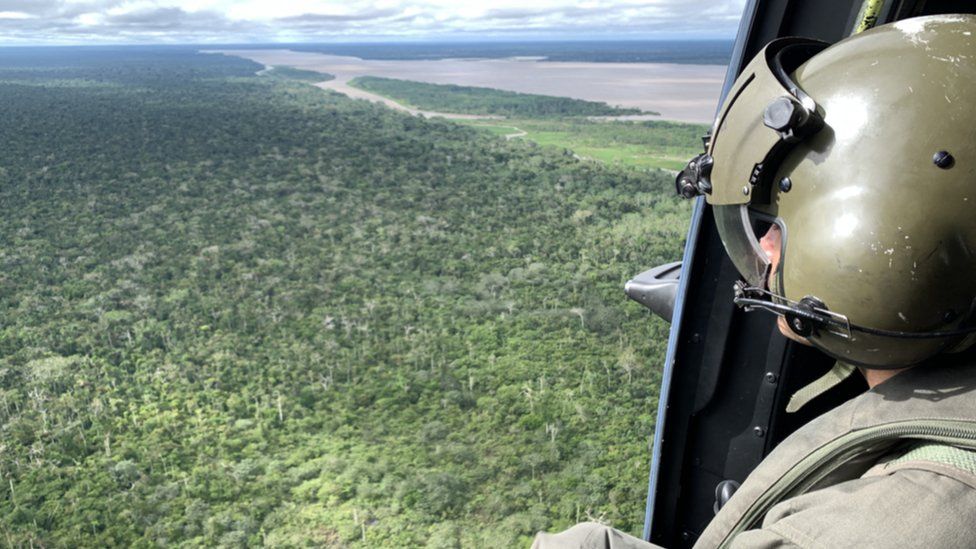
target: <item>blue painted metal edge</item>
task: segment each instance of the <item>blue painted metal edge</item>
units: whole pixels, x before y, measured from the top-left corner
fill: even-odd
[[[690,276],[688,274],[693,267],[694,253],[699,234],[702,218],[706,209],[704,198],[700,196],[695,202],[682,260],[682,273],[679,282],[669,335],[668,343],[662,377],[653,443],[645,517],[642,537],[645,541],[650,539],[651,527],[657,489],[657,479],[660,468],[663,441],[663,428],[666,418],[678,338],[680,333],[684,310],[684,302],[687,295]],[[728,92],[745,63],[743,58],[747,40],[756,17],[759,0],[748,0],[744,8],[719,101],[717,107],[717,114]]]
[[[704,199],[699,197],[695,204],[689,229],[682,261],[682,273],[679,283],[669,336],[668,344],[662,378],[653,444],[649,483],[643,533],[643,539],[649,540],[650,536],[651,519],[653,515],[658,473],[660,467],[663,427],[667,411],[677,340],[683,315],[684,301],[686,295],[689,276],[686,274],[691,267],[695,243],[697,239],[704,210]]]

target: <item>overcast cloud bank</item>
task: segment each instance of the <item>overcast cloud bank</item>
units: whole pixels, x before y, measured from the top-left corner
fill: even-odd
[[[703,0],[587,1],[543,0],[530,3],[513,0],[497,0],[490,3],[463,5],[447,0],[359,0],[335,1],[283,0],[0,0],[0,45],[142,43],[268,43],[388,40],[555,39],[660,38],[664,39],[733,38],[745,0]]]

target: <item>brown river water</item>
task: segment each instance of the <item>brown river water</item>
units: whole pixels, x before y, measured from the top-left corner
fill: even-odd
[[[351,96],[384,103],[393,107],[428,116],[441,114],[408,109],[389,100],[348,86],[348,81],[358,76],[376,76],[433,83],[487,87],[526,93],[568,97],[603,102],[613,105],[660,112],[661,116],[649,116],[640,118],[710,123],[714,115],[726,68],[718,65],[691,65],[656,63],[547,62],[534,59],[457,59],[412,61],[384,60],[364,60],[359,58],[286,50],[214,50],[209,52],[243,57],[267,66],[281,65],[333,74],[337,79],[316,85]],[[479,118],[475,116],[444,115],[454,118]]]

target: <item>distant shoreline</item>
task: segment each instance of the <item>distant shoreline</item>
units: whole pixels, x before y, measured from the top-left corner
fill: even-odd
[[[266,66],[280,65],[335,75],[336,79],[319,86],[355,97],[357,93],[366,93],[344,84],[358,76],[375,76],[440,84],[454,84],[604,102],[611,105],[660,112],[656,119],[706,124],[712,121],[726,70],[725,65],[558,61],[514,59],[367,60],[359,58],[289,50],[253,49],[208,49],[201,52],[241,57]],[[361,97],[378,101],[378,97]]]
[[[333,43],[303,43],[214,46],[223,49],[288,49],[292,51],[351,57],[372,61],[432,61],[439,60],[532,59],[544,62],[652,63],[715,65],[726,66],[731,56],[734,41],[727,39],[680,40],[572,40],[441,42],[395,42]]]

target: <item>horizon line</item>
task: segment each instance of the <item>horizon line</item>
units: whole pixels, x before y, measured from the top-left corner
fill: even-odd
[[[453,38],[424,38],[420,39],[384,38],[344,41],[270,41],[232,42],[120,42],[90,43],[64,43],[50,42],[28,43],[0,43],[0,48],[55,47],[74,47],[87,48],[110,47],[177,47],[200,46],[212,47],[227,46],[278,46],[301,45],[354,45],[453,44],[518,43],[596,43],[659,42],[734,42],[734,37],[718,38],[714,37],[682,38],[552,38],[547,37],[514,39],[510,38],[486,38],[465,39]]]

